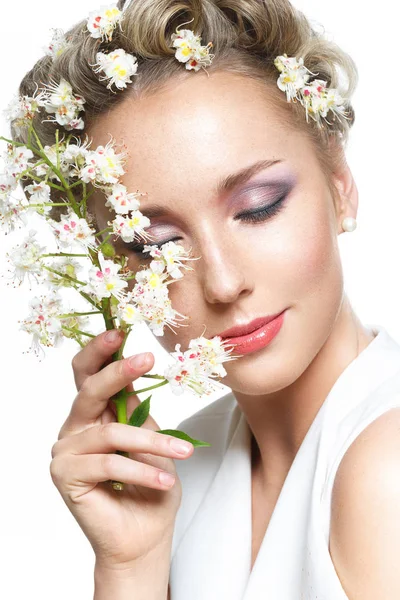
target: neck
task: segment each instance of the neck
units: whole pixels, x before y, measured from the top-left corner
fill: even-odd
[[[290,385],[272,393],[260,396],[247,396],[241,392],[233,392],[245,416],[252,434],[252,471],[265,486],[282,485],[298,450],[307,432],[333,385],[344,370],[369,344],[374,338],[373,333],[362,325],[347,300],[345,300],[334,326],[326,340],[312,361],[301,375]]]

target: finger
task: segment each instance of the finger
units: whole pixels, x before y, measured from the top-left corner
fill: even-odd
[[[72,365],[74,373],[74,377],[77,390],[79,391],[84,381],[88,376],[92,375],[100,370],[107,360],[112,358],[112,354],[117,351],[120,346],[125,335],[123,330],[114,330],[102,333],[90,340],[72,359]]]
[[[52,478],[55,484],[67,489],[73,487],[85,488],[89,484],[93,484],[110,480],[119,481],[129,484],[134,484],[157,489],[165,489],[172,486],[176,479],[173,474],[169,474],[172,479],[169,485],[164,484],[160,478],[160,474],[167,473],[161,469],[115,454],[93,454],[76,456],[72,455],[63,456],[53,459],[50,466]],[[73,480],[67,481],[73,473]]]
[[[135,453],[149,453],[157,456],[175,458],[185,458],[189,456],[194,448],[193,444],[166,434],[158,433],[148,429],[136,427],[120,423],[113,422],[88,428],[73,436],[64,437],[55,443],[52,450],[53,458],[60,454],[94,454],[114,452],[118,450]]]
[[[106,424],[111,422],[115,422],[117,421],[116,414],[110,407],[110,405],[109,405],[102,414],[101,417],[101,422],[102,424]]]
[[[134,392],[133,382],[130,382],[125,388],[129,395],[127,398],[127,420],[129,421],[130,417],[135,409],[140,405],[142,401],[139,398]],[[149,414],[146,420],[141,427],[143,427],[154,430],[154,431],[159,429],[158,425],[151,415]],[[115,418],[105,421],[101,420],[104,422],[117,421],[117,411],[115,402],[111,399],[108,406],[113,414]]]
[[[86,378],[81,387],[73,403],[69,414],[59,433],[59,439],[65,435],[71,435],[95,423],[106,409],[109,403],[111,397],[120,392],[123,388],[153,367],[154,361],[154,355],[151,353],[143,353],[128,358],[112,362],[100,371]],[[143,364],[137,364],[141,357],[145,360]]]

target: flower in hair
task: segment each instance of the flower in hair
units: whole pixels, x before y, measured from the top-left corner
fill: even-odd
[[[133,83],[129,76],[136,74],[137,70],[137,58],[121,49],[117,49],[107,54],[99,51],[96,55],[97,64],[96,62],[94,72],[104,71],[105,75],[100,76],[100,80],[110,80],[106,87],[111,90],[114,83],[118,89],[126,88],[126,83]]]
[[[299,60],[295,57],[289,57],[285,54],[275,58],[274,63],[277,68],[281,73],[277,81],[277,85],[282,91],[286,92],[287,101],[299,101],[306,110],[306,117],[307,123],[309,115],[321,128],[321,118],[323,118],[329,123],[326,118],[328,111],[331,110],[335,115],[347,118],[344,103],[344,99],[335,88],[327,88],[327,81],[316,79],[309,83],[308,82],[310,75],[318,75],[305,68],[302,56]]]
[[[46,54],[52,56],[53,60],[56,58],[64,51],[68,44],[67,40],[62,29],[56,28],[51,28],[52,36],[50,40],[48,45],[43,48]]]
[[[333,88],[327,90],[325,81],[316,79],[310,85],[306,85],[303,90],[303,105],[307,108],[306,117],[308,117],[308,114],[314,115],[319,115],[324,119],[327,115],[328,111],[331,110],[335,113],[344,115],[344,100],[338,91]]]
[[[173,42],[172,46],[176,49],[175,56],[177,60],[183,63],[186,63],[186,69],[198,71],[201,68],[210,65],[215,55],[209,53],[209,50],[213,45],[211,41],[207,46],[201,46],[201,37],[194,34],[194,32],[188,29],[177,30],[172,34],[171,38]]]
[[[63,125],[67,130],[84,129],[84,123],[82,118],[78,118],[79,112],[84,111],[84,106],[85,100],[82,96],[74,95],[70,84],[65,79],[61,78],[60,83],[50,83],[44,88],[47,94],[46,100],[42,101],[42,106],[44,106],[47,113],[54,113],[55,117],[51,120]]]
[[[109,5],[103,5],[97,10],[90,12],[87,21],[87,28],[89,31],[92,38],[100,38],[104,41],[112,41],[112,35],[117,24],[120,24],[122,16],[122,12],[117,7],[116,3]]]

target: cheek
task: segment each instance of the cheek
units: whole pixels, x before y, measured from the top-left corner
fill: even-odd
[[[319,210],[299,211],[281,219],[275,226],[255,234],[249,247],[253,256],[253,261],[257,262],[261,280],[263,284],[271,288],[270,297],[289,301],[313,294],[321,294],[327,286],[336,285],[341,276],[341,266],[336,234],[332,226],[332,217],[327,210]]]

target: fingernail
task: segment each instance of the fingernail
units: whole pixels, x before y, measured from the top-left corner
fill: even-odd
[[[128,360],[130,367],[135,368],[140,368],[144,366],[148,360],[150,353],[145,352],[147,353],[142,353],[134,356],[128,359]]]
[[[119,337],[119,332],[116,330],[112,330],[108,332],[107,333],[105,337],[105,338],[107,342],[116,342]]]

